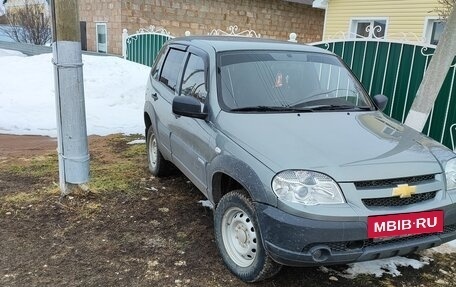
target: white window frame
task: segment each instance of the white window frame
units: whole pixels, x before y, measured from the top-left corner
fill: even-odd
[[[430,44],[432,35],[433,25],[436,22],[440,22],[442,21],[440,17],[438,16],[427,16],[426,18],[425,16],[425,21],[424,25],[423,34],[424,39],[423,39],[425,43]]]
[[[388,28],[389,24],[389,17],[351,17],[350,19],[349,28],[349,32],[350,38],[356,38],[357,32],[357,24],[360,22],[370,22],[372,26],[374,22],[375,21],[385,21],[385,29],[383,38],[378,38],[381,39],[386,39],[387,37]],[[371,30],[368,37],[366,38],[375,38],[377,37],[373,37],[373,29],[371,29]]]
[[[107,53],[108,51],[108,34],[107,23],[105,22],[96,22],[96,51],[99,53]],[[103,26],[105,27],[106,35],[106,51],[104,52],[100,52],[99,50],[98,33],[99,26]]]

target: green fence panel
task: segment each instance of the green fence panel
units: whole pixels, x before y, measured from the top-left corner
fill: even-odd
[[[455,143],[451,141],[450,128],[456,121],[456,93],[455,80],[455,68],[453,67],[448,74],[441,89],[435,105],[432,112],[432,116],[431,116],[425,131],[429,134],[430,137],[437,139],[444,144],[450,147]]]
[[[382,89],[385,84],[386,76],[387,71],[388,73],[388,61],[386,60],[389,56],[388,51],[388,43],[381,43],[377,42],[375,54],[375,61],[373,65],[370,79],[370,83],[369,87],[366,87],[370,95],[384,94],[383,93]]]
[[[126,59],[131,61],[145,65],[151,67],[161,48],[168,39],[172,38],[171,36],[162,34],[150,33],[139,33],[141,34],[130,35],[126,40]]]
[[[356,75],[370,95],[383,94],[390,98],[384,112],[399,121],[404,122],[408,112],[412,104],[434,51],[432,47],[412,43],[388,42],[384,40],[372,39],[349,39],[324,43],[317,43],[316,46],[331,51],[340,56]],[[445,80],[430,116],[423,131],[427,135],[451,148],[455,145],[456,138],[456,69],[453,65]],[[451,135],[451,127],[453,131],[453,139]]]

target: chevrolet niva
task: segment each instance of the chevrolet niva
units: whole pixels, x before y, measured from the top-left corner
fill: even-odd
[[[371,98],[338,56],[319,48],[286,42],[236,37],[187,37],[173,39],[165,44],[152,67],[146,91],[144,117],[146,128],[149,169],[154,176],[166,175],[173,164],[180,169],[214,205],[214,226],[216,243],[226,267],[245,282],[255,282],[275,275],[283,265],[296,266],[329,265],[371,260],[405,254],[436,246],[456,238],[456,154],[442,145],[383,114],[388,99],[381,94]]]

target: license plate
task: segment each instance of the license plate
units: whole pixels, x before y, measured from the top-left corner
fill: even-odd
[[[444,220],[444,212],[440,210],[438,211],[433,211],[413,213],[400,214],[368,217],[368,238],[396,237],[400,236],[413,235],[427,233],[434,233],[443,232]]]

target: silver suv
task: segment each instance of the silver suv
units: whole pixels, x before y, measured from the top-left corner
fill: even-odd
[[[242,38],[218,37],[188,37],[173,39],[163,47],[151,71],[147,86],[144,117],[147,136],[149,170],[156,176],[167,175],[171,164],[176,165],[215,206],[214,219],[215,238],[221,257],[229,270],[245,282],[254,282],[277,274],[282,265],[301,266],[336,264],[370,260],[406,254],[435,246],[456,238],[456,154],[440,144],[388,117],[381,112],[387,104],[386,96],[379,95],[371,98],[339,57],[321,49],[291,43]]]

